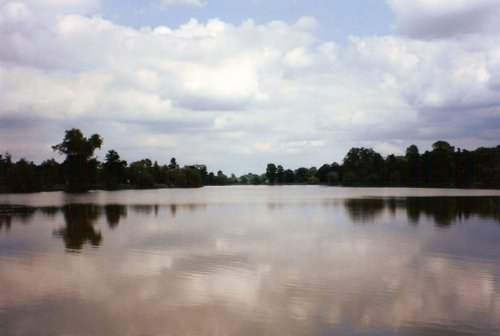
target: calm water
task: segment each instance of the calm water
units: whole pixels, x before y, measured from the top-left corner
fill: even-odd
[[[173,190],[94,192],[83,195],[67,195],[63,193],[45,193],[29,195],[0,195],[0,335],[500,335],[500,192],[417,189],[360,189],[292,186],[288,187],[217,187],[192,190]]]

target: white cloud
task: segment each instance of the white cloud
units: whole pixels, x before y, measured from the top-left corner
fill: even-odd
[[[136,29],[119,25],[98,16],[81,15],[99,6],[93,2],[72,2],[76,14],[70,13],[66,1],[61,12],[55,1],[45,9],[42,18],[35,14],[40,9],[32,1],[3,2],[0,8],[0,30],[4,48],[0,49],[1,100],[0,115],[3,130],[0,134],[0,142],[16,155],[40,160],[51,156],[50,144],[57,143],[67,127],[78,127],[101,134],[105,139],[105,149],[117,148],[128,161],[147,157],[166,163],[174,155],[183,163],[207,163],[211,169],[240,173],[262,170],[266,162],[274,161],[291,167],[340,161],[350,147],[365,145],[402,151],[410,144],[427,145],[445,136],[450,141],[468,139],[456,145],[467,148],[468,143],[492,145],[500,125],[498,90],[500,79],[500,34],[469,34],[460,38],[425,40],[401,36],[352,37],[347,44],[341,46],[332,41],[319,41],[315,34],[318,22],[307,16],[290,25],[279,20],[259,25],[250,19],[236,26],[215,18],[204,23],[193,19],[178,27],[159,26]],[[44,134],[44,142],[30,137],[34,122],[40,126],[37,135]],[[399,2],[392,0],[392,6],[397,9]],[[434,11],[445,10],[433,6]]]

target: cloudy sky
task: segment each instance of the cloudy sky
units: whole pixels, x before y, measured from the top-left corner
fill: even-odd
[[[104,139],[104,147],[98,154],[102,160],[107,150],[116,149],[128,162],[147,157],[165,164],[174,155],[181,164],[206,163],[211,170],[229,173],[263,172],[268,161],[294,168],[341,161],[350,147],[371,147],[383,154],[403,153],[408,145],[417,144],[423,153],[435,140],[445,140],[460,148],[472,149],[500,144],[500,19],[500,0],[173,0],[134,1],[130,0],[0,0],[0,152],[10,151],[16,160],[23,157],[39,162],[50,157],[61,159],[50,147],[61,141],[66,129],[78,127],[87,135],[98,132]]]

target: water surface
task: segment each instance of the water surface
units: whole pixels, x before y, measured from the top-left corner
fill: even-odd
[[[500,335],[500,191],[426,189],[333,188],[308,186],[283,187],[209,187],[192,190],[170,190],[95,192],[79,195],[44,193],[28,195],[0,195],[0,335],[377,335]]]

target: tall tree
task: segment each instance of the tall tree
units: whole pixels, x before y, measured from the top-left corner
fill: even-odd
[[[3,158],[0,154],[0,192],[12,192],[13,185],[12,185],[14,169],[14,164],[12,161],[11,154],[7,152]]]
[[[88,190],[89,186],[89,176],[90,160],[93,158],[95,149],[100,149],[103,141],[102,137],[97,134],[93,134],[88,140],[79,129],[74,128],[66,131],[63,141],[59,144],[52,146],[53,150],[66,155],[65,162],[64,160],[66,184],[66,190],[70,192],[83,192]]]
[[[405,157],[407,164],[407,185],[414,187],[418,186],[419,181],[420,177],[419,176],[420,174],[419,170],[420,164],[420,156],[418,148],[416,145],[410,145],[406,150]]]
[[[277,168],[275,164],[274,163],[270,163],[267,165],[266,172],[266,176],[269,184],[274,184],[276,183],[277,175]]]
[[[285,183],[285,171],[282,165],[278,165],[277,168],[277,174],[276,172],[277,182],[278,184],[282,184]]]
[[[106,156],[106,160],[103,166],[104,174],[104,184],[107,189],[117,189],[121,183],[125,183],[125,169],[127,165],[127,162],[121,159],[118,153],[114,150],[109,150]]]
[[[433,149],[430,156],[431,160],[431,167],[432,185],[436,187],[453,187],[454,185],[455,168],[454,157],[454,147],[445,141],[436,141],[432,146]]]
[[[179,166],[177,162],[175,157],[172,157],[170,161],[170,164],[168,165],[168,169],[175,169],[179,168]]]

